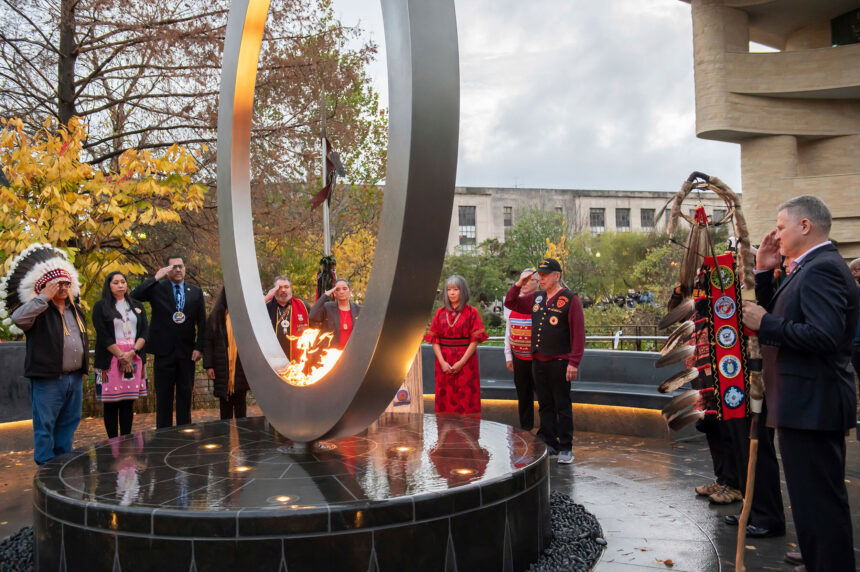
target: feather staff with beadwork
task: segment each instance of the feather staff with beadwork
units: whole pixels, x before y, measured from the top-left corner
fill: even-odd
[[[76,300],[80,292],[78,274],[64,252],[48,244],[33,244],[13,259],[8,273],[0,283],[0,314],[12,314],[9,318],[14,325],[12,331],[26,335],[25,375],[30,381],[34,438],[34,457],[37,464],[43,464],[54,457],[72,450],[74,433],[80,421],[82,398],[82,378],[88,367],[88,343],[84,317]]]
[[[742,327],[742,300],[755,300],[754,259],[750,249],[748,232],[739,197],[718,178],[694,171],[672,200],[668,233],[672,236],[683,218],[691,227],[680,267],[679,282],[669,302],[669,312],[660,324],[661,329],[686,320],[672,335],[663,350],[660,365],[686,360],[688,368],[662,384],[659,391],[672,392],[690,381],[693,389],[675,397],[663,411],[670,428],[677,430],[691,423],[709,418],[716,421],[724,445],[731,451],[726,460],[732,463],[745,501],[740,515],[727,517],[726,523],[739,525],[736,559],[737,570],[744,570],[743,556],[745,537],[779,536],[785,534],[785,522],[779,483],[779,470],[773,444],[773,432],[758,421],[764,405],[760,349],[756,333]],[[695,190],[713,191],[726,203],[727,213],[720,221],[711,221],[700,206],[691,217],[682,212],[683,201]],[[724,224],[732,224],[736,238],[736,251],[716,255],[711,230]],[[753,496],[757,479],[763,490],[761,495]],[[762,460],[758,462],[760,441]]]

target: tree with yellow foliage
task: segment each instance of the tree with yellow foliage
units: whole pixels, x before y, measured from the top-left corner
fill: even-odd
[[[365,297],[376,250],[377,237],[368,228],[358,228],[355,232],[345,237],[334,247],[333,252],[337,261],[338,278],[344,278],[348,280],[354,296],[359,303],[363,302]]]
[[[146,269],[126,257],[127,250],[136,246],[149,227],[158,223],[180,221],[179,212],[200,209],[206,188],[191,181],[198,167],[195,158],[189,151],[174,145],[159,153],[129,149],[120,155],[109,171],[89,165],[82,156],[87,133],[80,119],[74,117],[67,126],[58,126],[54,120],[48,120],[31,136],[26,133],[21,119],[0,119],[0,164],[8,178],[9,186],[0,186],[0,250],[6,254],[0,275],[13,256],[35,242],[48,242],[69,252],[82,277],[82,299],[100,290],[102,279],[109,271],[118,270],[130,274],[142,274]]]

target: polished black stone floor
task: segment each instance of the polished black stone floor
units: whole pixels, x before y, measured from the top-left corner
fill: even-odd
[[[227,570],[246,562],[250,554],[259,570],[399,570],[406,566],[416,570],[526,569],[549,542],[549,489],[546,447],[529,433],[499,423],[461,416],[387,413],[360,435],[296,445],[277,434],[263,417],[205,423],[137,433],[85,447],[46,463],[35,475],[33,497],[36,565],[42,569],[128,569]]]

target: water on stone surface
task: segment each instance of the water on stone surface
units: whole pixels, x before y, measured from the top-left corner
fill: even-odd
[[[229,422],[216,422],[133,434],[97,444],[77,455],[45,466],[37,476],[46,488],[69,498],[130,507],[152,507],[182,509],[307,509],[360,500],[376,500],[441,491],[498,478],[537,461],[545,449],[527,434],[506,425],[455,416],[388,414],[360,435],[327,440],[302,452],[283,453],[286,440],[276,433],[262,417]]]

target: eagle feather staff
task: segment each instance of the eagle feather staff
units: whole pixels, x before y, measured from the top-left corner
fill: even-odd
[[[693,171],[671,202],[668,234],[673,236],[681,220],[685,220],[692,225],[680,266],[679,282],[668,304],[669,314],[659,323],[662,328],[683,320],[706,320],[704,344],[697,329],[688,339],[686,331],[668,342],[662,353],[662,362],[668,362],[686,354],[689,368],[660,385],[660,391],[674,391],[688,381],[713,388],[712,400],[686,392],[676,397],[667,407],[664,414],[671,429],[677,429],[708,415],[723,419],[750,417],[750,451],[744,503],[740,518],[736,554],[736,569],[745,570],[743,561],[746,529],[752,504],[758,445],[758,426],[764,393],[762,379],[760,348],[756,334],[743,328],[741,317],[743,300],[755,301],[754,259],[750,247],[749,233],[739,197],[721,179]],[[720,221],[710,221],[701,206],[691,218],[681,210],[683,202],[693,190],[713,190],[727,205],[726,215]],[[734,225],[738,253],[716,254],[709,229],[729,222]],[[695,350],[679,351],[678,346],[691,343]],[[690,329],[686,322],[683,328]]]

